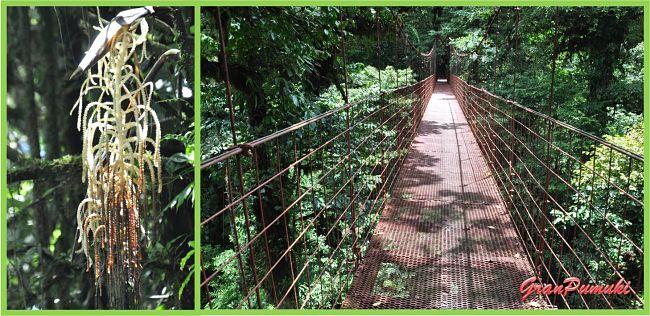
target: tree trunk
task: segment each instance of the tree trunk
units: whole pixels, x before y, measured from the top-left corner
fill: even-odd
[[[38,125],[39,110],[35,100],[35,92],[32,52],[32,48],[30,8],[26,7],[20,9],[20,38],[23,39],[21,54],[21,62],[24,66],[23,91],[22,104],[27,107],[26,117],[27,127],[26,132],[30,149],[30,154],[33,159],[41,159],[40,150],[41,148],[40,143]],[[45,278],[48,274],[45,269],[49,267],[48,259],[44,254],[49,245],[49,238],[51,231],[51,222],[47,214],[46,205],[41,201],[33,205],[36,234],[39,245],[39,270],[41,274],[41,307],[46,309],[51,307],[52,301],[43,289]],[[41,181],[34,181],[32,194],[34,200],[38,200],[43,194],[43,187],[45,183]]]
[[[38,7],[38,11],[43,21],[43,27],[41,31],[41,39],[38,45],[42,45],[48,49],[38,50],[43,52],[43,59],[41,63],[41,69],[44,73],[44,82],[41,93],[43,106],[45,111],[45,130],[48,132],[44,134],[45,148],[45,159],[54,159],[60,157],[61,153],[59,133],[61,122],[60,117],[67,112],[60,103],[60,99],[57,94],[59,90],[58,83],[58,79],[57,55],[60,51],[57,41],[58,37],[57,31],[58,27],[55,20],[53,9],[46,7]]]
[[[79,95],[79,88],[82,82],[84,76],[80,76],[73,80],[65,80],[62,89],[62,106],[65,117],[63,120],[64,132],[63,130],[64,148],[64,153],[71,155],[76,155],[82,153],[82,136],[81,132],[77,130],[77,114],[69,115],[69,112]],[[86,37],[79,26],[78,20],[67,15],[61,15],[67,33],[69,34],[69,40],[64,47],[65,55],[66,72],[62,75],[64,79],[69,78],[70,74],[76,67],[81,58],[85,49],[85,44]],[[79,10],[86,10],[84,8]]]
[[[20,9],[20,30],[21,34],[20,38],[24,39],[22,43],[21,61],[24,66],[24,70],[25,74],[23,82],[23,93],[22,104],[28,108],[26,120],[29,123],[26,131],[29,143],[31,157],[37,159],[41,158],[40,153],[40,144],[38,128],[38,120],[39,112],[36,104],[34,95],[35,89],[31,54],[32,50],[31,27],[29,14],[30,8],[26,7]]]

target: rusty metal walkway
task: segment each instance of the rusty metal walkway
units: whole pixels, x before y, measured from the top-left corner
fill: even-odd
[[[474,309],[531,308],[538,304],[522,303],[519,288],[522,281],[534,275],[533,269],[526,256],[504,203],[498,191],[497,184],[457,101],[448,84],[439,82],[427,107],[415,138],[396,182],[388,204],[370,242],[370,246],[356,273],[344,306],[349,308]]]

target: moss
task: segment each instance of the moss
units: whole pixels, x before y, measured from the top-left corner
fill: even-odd
[[[43,179],[49,178],[54,179],[75,175],[80,175],[82,168],[82,161],[80,156],[67,155],[60,158],[52,160],[30,159],[26,159],[22,161],[9,170],[7,177],[9,183],[28,180]]]

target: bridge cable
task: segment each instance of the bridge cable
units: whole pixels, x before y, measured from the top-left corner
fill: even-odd
[[[360,250],[357,245],[356,222],[354,219],[356,218],[356,204],[354,203],[355,195],[354,181],[352,175],[351,139],[350,130],[351,130],[350,119],[350,106],[346,110],[346,130],[345,134],[346,142],[346,154],[348,162],[347,166],[348,178],[351,179],[348,190],[351,207],[350,219],[351,223],[351,235],[355,237],[351,241],[351,246],[353,254],[354,265],[355,269],[360,259],[359,256]],[[345,9],[344,7],[340,7],[340,34],[342,58],[344,74],[344,99],[346,106],[349,105],[348,78],[346,47],[346,40],[344,27]]]
[[[520,65],[519,55],[520,41],[520,19],[521,7],[514,7],[515,15],[515,31],[513,36],[514,38],[514,57],[513,84],[512,99],[515,103],[517,101],[516,97],[517,93],[516,89],[517,87],[517,80],[516,76]]]
[[[377,58],[378,80],[378,89],[380,96],[381,94],[382,87],[381,82],[381,68],[382,70],[381,61],[381,51],[380,32],[380,28],[379,13],[378,15],[379,8],[376,8],[375,11],[376,36],[376,54]]]
[[[519,68],[519,55],[520,37],[519,28],[521,7],[514,7],[515,15],[515,31],[513,36],[514,38],[514,51],[513,88],[512,94],[513,96],[513,101],[516,101],[516,94],[517,72]],[[511,195],[515,190],[512,177],[514,173],[514,167],[515,159],[513,150],[509,150],[508,165],[508,177],[510,189],[507,195]],[[512,144],[516,144],[515,133],[516,126],[515,123],[515,108],[511,106],[510,109],[510,116],[509,120],[510,125],[511,139]]]
[[[379,13],[380,7],[375,8],[375,16],[376,38],[376,55],[377,59],[378,79],[379,106],[380,114],[380,126],[383,126],[386,122],[386,118],[384,108],[384,96],[382,93],[382,80],[381,73],[382,69],[381,50],[381,26],[379,17]],[[384,144],[382,143],[380,148],[381,152],[381,157],[383,163],[385,156],[386,150]],[[382,171],[381,178],[382,183],[385,183],[386,177]]]
[[[394,51],[395,59],[396,61],[394,71],[395,69],[395,88],[399,88],[399,59],[400,61],[399,55],[398,34],[399,33],[398,16],[393,12],[391,12],[393,16],[394,20],[395,31],[394,42]]]
[[[495,33],[494,40],[495,52],[493,64],[494,64],[493,70],[492,91],[493,93],[497,93],[496,89],[497,87],[498,74],[499,64],[499,34],[500,36],[499,29],[499,17],[497,14],[495,17]]]
[[[238,143],[236,134],[234,108],[232,100],[231,85],[229,73],[226,48],[225,39],[224,40],[225,34],[221,17],[221,11],[219,7],[217,7],[217,20],[219,26],[222,66],[224,74],[224,81],[226,85],[226,94],[227,102],[229,110],[230,128],[233,146],[237,146]]]
[[[547,145],[546,148],[546,161],[550,161],[551,157],[550,156],[552,129],[552,125],[550,119],[553,115],[553,110],[554,102],[556,69],[558,50],[558,27],[559,7],[556,7],[555,14],[553,21],[553,26],[554,30],[553,37],[553,49],[552,56],[550,85],[546,111],[547,113],[547,124],[545,140]],[[542,214],[546,214],[548,210],[550,195],[549,191],[551,176],[550,166],[553,164],[549,163],[546,167],[545,184],[544,188],[546,197],[542,202],[542,208],[541,210]],[[546,223],[543,222],[541,233],[542,235],[539,243],[537,249],[539,252],[538,258],[542,261],[544,244],[541,240],[545,238],[544,234],[546,229]]]
[[[476,47],[474,52],[477,56],[477,57],[472,63],[471,67],[470,77],[474,77],[475,82],[479,82],[478,77],[479,58],[478,57],[480,55],[482,47],[483,47],[483,43],[488,36],[493,24],[500,13],[500,7],[495,8],[490,20],[481,40]]]
[[[220,46],[222,54],[222,63],[224,74],[224,80],[226,84],[226,93],[229,112],[231,134],[234,146],[238,145],[235,126],[234,106],[232,101],[231,84],[229,74],[224,29],[221,17],[221,11],[219,7],[217,7],[217,22],[219,27],[220,37]],[[237,163],[237,170],[239,181],[239,186],[240,194],[244,194],[243,174],[243,170],[241,162],[241,156],[237,155],[236,159]],[[238,255],[239,266],[242,279],[242,285],[245,291],[248,295],[248,291],[245,279],[245,273],[242,260],[240,255]],[[254,260],[255,254],[253,248],[249,253],[249,259],[256,284],[258,283],[257,278],[257,273]],[[261,296],[259,289],[255,289],[258,307],[261,308]],[[236,242],[237,252],[239,253],[239,241],[237,230],[233,229]],[[246,216],[248,213],[248,208],[245,202],[243,206]],[[231,219],[234,225],[235,221],[234,212],[231,212]],[[247,304],[250,309],[251,303],[250,298],[247,298]],[[247,228],[247,237],[250,241],[250,232]],[[231,190],[228,195],[232,196]]]
[[[345,33],[343,25],[344,21],[344,8],[340,6],[340,16],[339,14],[340,22],[339,24],[340,28],[340,40],[343,65],[344,83],[344,99],[346,104],[350,103],[349,102],[348,87],[348,74],[347,69],[346,50],[346,46]]]

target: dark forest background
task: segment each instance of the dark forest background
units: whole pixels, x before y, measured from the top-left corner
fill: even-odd
[[[7,69],[8,87],[7,105],[8,133],[8,202],[7,226],[8,290],[8,309],[99,309],[104,305],[98,300],[92,271],[86,273],[86,260],[77,241],[76,208],[85,195],[85,185],[81,183],[81,163],[82,135],[77,129],[77,114],[68,115],[79,94],[79,88],[86,75],[67,80],[97,33],[98,15],[108,21],[125,7],[9,7],[7,11],[8,57]],[[176,8],[148,19],[150,30],[147,45],[148,60],[141,65],[146,72],[162,53],[171,48],[181,49],[178,58],[168,60],[154,79],[155,89],[152,104],[160,119],[163,138],[161,145],[163,164],[163,192],[153,198],[153,204],[144,220],[146,232],[142,277],[143,295],[141,309],[193,309],[193,197],[193,85],[194,73],[193,62],[194,32],[192,8]]]

